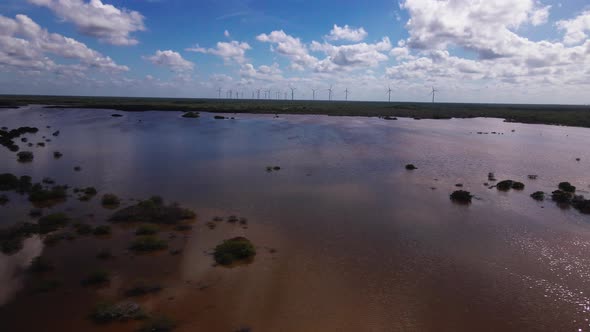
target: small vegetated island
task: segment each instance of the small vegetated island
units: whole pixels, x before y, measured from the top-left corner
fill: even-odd
[[[217,263],[224,266],[228,266],[238,262],[246,262],[252,259],[256,254],[256,250],[252,243],[246,237],[237,237],[224,241],[215,247],[214,252],[214,258]]]

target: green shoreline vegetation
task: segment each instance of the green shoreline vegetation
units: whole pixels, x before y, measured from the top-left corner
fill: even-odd
[[[226,113],[280,114],[290,114],[347,116],[398,117],[405,117],[419,119],[440,119],[486,117],[491,118],[502,118],[509,122],[558,125],[581,127],[590,127],[590,105],[536,105],[514,104],[478,104],[444,103],[379,102],[311,101],[242,100],[171,98],[91,97],[2,95],[0,99],[0,107],[7,108],[32,104],[45,105],[50,108],[85,108],[127,111],[148,111],[152,110],[167,111]]]

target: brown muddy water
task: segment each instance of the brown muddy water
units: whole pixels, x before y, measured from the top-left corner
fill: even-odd
[[[162,231],[159,236],[169,240],[170,249],[155,254],[137,255],[126,250],[136,228],[114,225],[110,237],[80,237],[47,247],[39,236],[27,239],[21,252],[0,256],[0,331],[136,331],[141,322],[96,325],[87,317],[97,302],[124,300],[123,291],[139,279],[162,284],[163,291],[136,299],[151,315],[167,315],[178,322],[178,331],[235,331],[245,327],[256,331],[590,331],[590,217],[572,209],[562,209],[549,200],[538,203],[528,196],[537,189],[549,193],[562,181],[570,181],[584,195],[590,188],[590,129],[508,123],[496,119],[430,120],[401,119],[393,122],[375,118],[280,115],[235,115],[235,120],[214,120],[212,114],[202,113],[200,119],[185,119],[175,112],[128,113],[100,110],[58,110],[32,106],[15,110],[0,110],[0,126],[38,126],[41,132],[24,136],[37,143],[43,135],[53,140],[44,147],[33,147],[34,162],[19,164],[13,152],[0,148],[0,172],[32,176],[35,182],[47,176],[72,187],[95,186],[100,194],[89,202],[80,202],[74,197],[45,211],[64,211],[77,220],[103,225],[113,211],[100,207],[99,196],[110,191],[123,198],[123,207],[155,194],[195,210],[198,216],[189,232]],[[252,263],[229,268],[214,266],[211,251],[221,240],[246,235],[257,246],[257,255]],[[40,280],[24,271],[38,255],[52,261],[56,267],[43,278],[59,280],[61,286],[44,294],[32,291]],[[31,206],[22,195],[7,193],[11,201],[0,209],[0,227],[27,220]],[[100,267],[113,272],[110,285],[100,288],[81,287],[80,281],[87,273]],[[498,180],[511,179],[525,182],[526,190],[503,192],[483,186],[492,171]],[[448,197],[459,182],[476,197],[471,205],[453,204]],[[205,225],[215,216],[239,215],[249,219],[247,227],[220,221],[214,230]],[[108,247],[116,257],[103,262],[95,258],[97,252]],[[281,166],[281,171],[266,172],[266,166]],[[410,162],[419,168],[409,172],[403,167]],[[61,160],[52,158],[56,149],[63,153]],[[537,180],[527,179],[529,174],[538,174]],[[58,138],[50,134],[60,129]]]

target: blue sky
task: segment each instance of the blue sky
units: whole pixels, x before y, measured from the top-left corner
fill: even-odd
[[[350,100],[385,100],[388,87],[393,89],[392,99],[403,101],[428,101],[430,88],[437,87],[439,100],[448,102],[549,103],[590,104],[587,91],[590,86],[590,7],[587,1],[507,0],[460,0],[344,1],[326,0],[306,1],[288,0],[284,1],[88,0],[4,0],[0,7],[0,93],[185,97],[217,97],[220,87],[225,95],[251,97],[253,92],[270,90],[273,99],[296,87],[296,99],[312,99],[312,89],[317,89],[317,99],[328,99],[327,89],[332,85],[335,99],[344,99],[344,89],[350,89]]]

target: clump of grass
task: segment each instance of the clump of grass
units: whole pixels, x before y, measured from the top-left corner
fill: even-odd
[[[174,330],[177,326],[175,321],[169,318],[164,316],[159,316],[161,317],[156,317],[152,318],[143,325],[139,330],[139,332],[169,332]]]
[[[162,250],[167,248],[168,246],[167,242],[155,236],[141,236],[134,240],[129,248],[134,251],[141,252],[148,252]]]
[[[538,191],[531,194],[531,197],[535,200],[539,201],[543,201],[545,198],[545,193],[541,191]]]
[[[572,204],[575,209],[584,214],[590,214],[590,200],[586,200],[583,196],[577,196],[572,200]]]
[[[496,187],[499,190],[503,191],[507,191],[512,188],[513,182],[512,180],[504,180],[500,182],[499,182]]]
[[[90,234],[94,232],[94,228],[90,225],[85,223],[79,223],[75,225],[74,226],[74,227],[77,233],[81,235],[86,235]]]
[[[235,223],[239,221],[237,220],[239,220],[237,216],[233,215],[229,216],[227,221],[231,223]]]
[[[33,161],[34,157],[33,153],[29,151],[22,151],[17,153],[17,160],[20,162],[29,162]]]
[[[93,187],[86,187],[88,188],[77,189],[79,190],[74,190],[75,193],[82,193],[82,194],[79,198],[80,201],[88,201],[98,194],[97,190]]]
[[[180,224],[175,227],[176,232],[177,231],[187,231],[192,229],[192,226],[190,225],[184,224]]]
[[[193,218],[197,215],[193,211],[179,207],[180,206],[174,204],[170,205],[165,205],[162,199],[157,196],[155,196],[147,200],[142,201],[132,206],[117,211],[109,220],[113,222],[138,222],[164,224],[176,224],[184,220]]]
[[[103,249],[98,253],[96,257],[99,259],[103,260],[107,260],[112,258],[114,257],[111,252],[111,251],[107,249]]]
[[[415,170],[418,168],[415,165],[411,164],[407,164],[405,167],[406,170]]]
[[[32,292],[35,293],[46,293],[54,290],[58,288],[62,285],[62,282],[58,280],[50,279],[52,280],[47,280],[43,279],[35,283],[32,287]]]
[[[12,254],[17,252],[22,249],[23,243],[23,239],[34,234],[39,233],[39,225],[31,223],[22,223],[6,228],[0,230],[0,249],[3,253],[8,254]]]
[[[81,166],[76,166],[72,169],[74,169],[74,171],[79,172],[82,170]]]
[[[567,204],[571,203],[571,202],[573,198],[573,194],[571,193],[560,190],[557,190],[552,192],[552,200],[558,203]]]
[[[124,295],[127,297],[137,297],[155,293],[159,292],[163,289],[160,285],[156,284],[152,284],[141,281],[139,282],[138,282],[133,286],[124,291]]]
[[[43,215],[43,211],[40,209],[31,209],[29,212],[29,216],[33,218],[37,218],[42,216]]]
[[[55,245],[66,238],[65,234],[63,233],[53,233],[55,234],[50,234],[45,237],[43,241],[44,244],[48,246],[53,246]]]
[[[61,152],[57,151],[56,150],[53,154],[53,156],[55,159],[59,159],[64,155]]]
[[[101,285],[106,284],[110,282],[110,274],[108,271],[102,270],[96,270],[88,275],[88,276],[81,281],[82,285],[86,286]]]
[[[512,185],[512,189],[517,190],[524,190],[525,186],[522,182],[514,181]]]
[[[217,216],[216,215],[213,219],[213,221],[219,222],[223,221],[223,217]]]
[[[576,187],[572,185],[568,182],[561,182],[560,184],[559,182],[558,188],[563,191],[569,193],[575,193],[576,189]]]
[[[96,305],[90,316],[93,321],[100,324],[104,324],[116,321],[138,320],[146,318],[146,315],[140,305],[134,302],[126,302],[113,303],[105,302]]]
[[[110,235],[112,232],[112,230],[110,226],[106,225],[101,225],[94,228],[93,233],[93,235],[100,236]]]
[[[450,195],[450,199],[455,202],[466,204],[471,203],[473,196],[470,192],[462,190],[457,190],[459,191],[455,191]]]
[[[0,205],[4,205],[6,204],[10,201],[7,195],[0,195]]]
[[[120,200],[116,195],[112,194],[104,194],[101,201],[102,205],[108,207],[115,207],[119,205],[120,205]]]
[[[197,112],[190,111],[185,113],[181,116],[184,118],[199,118],[200,116],[201,115]]]
[[[67,187],[63,186],[55,186],[50,189],[45,189],[37,184],[32,186],[31,191],[29,195],[29,201],[40,204],[52,201],[63,200],[67,198]]]
[[[139,226],[135,233],[137,235],[153,235],[159,232],[159,230],[160,230],[158,226],[153,224],[147,224]]]
[[[38,230],[40,234],[46,234],[52,232],[65,226],[69,223],[70,219],[65,213],[54,213],[40,218],[38,221],[38,226],[39,226]]]
[[[252,243],[247,239],[243,237],[237,237],[224,241],[215,247],[214,252],[214,258],[217,263],[221,265],[230,265],[237,261],[242,261],[247,260],[252,258],[256,255],[256,251]]]
[[[55,180],[52,179],[48,177],[46,177],[42,179],[42,183],[47,184],[51,184],[51,185],[55,184]]]
[[[28,271],[35,274],[39,274],[51,271],[54,269],[54,266],[48,261],[44,259],[40,256],[38,256],[33,259],[30,266],[29,265]]]

